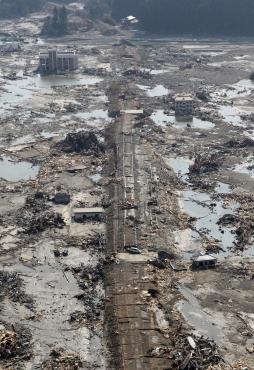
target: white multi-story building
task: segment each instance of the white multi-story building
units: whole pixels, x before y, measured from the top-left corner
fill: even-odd
[[[183,95],[177,95],[175,98],[175,115],[178,116],[189,116],[193,115],[193,97],[190,95],[185,95],[181,94]]]

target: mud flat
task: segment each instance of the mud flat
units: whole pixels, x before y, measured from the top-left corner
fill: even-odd
[[[1,79],[0,104],[1,119],[0,178],[1,195],[0,206],[1,320],[0,360],[2,368],[55,368],[59,366],[66,368],[105,369],[105,349],[103,335],[104,309],[104,291],[103,274],[105,238],[106,230],[104,220],[92,219],[82,223],[74,221],[74,209],[81,208],[103,207],[106,195],[101,182],[105,156],[103,132],[109,121],[104,77],[86,75],[81,71],[74,75],[42,77],[35,73],[38,53],[42,44],[38,45],[36,38],[28,36],[26,44],[22,44],[20,52],[3,54],[0,59]],[[84,57],[81,66],[91,62],[91,57]],[[47,40],[43,40],[43,48],[51,47]],[[73,135],[68,140],[68,154],[65,145],[69,133]],[[99,56],[93,58],[94,63],[101,63]]]

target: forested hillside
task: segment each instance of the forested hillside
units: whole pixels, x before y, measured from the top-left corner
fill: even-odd
[[[41,7],[44,2],[44,0],[0,0],[0,18],[13,18],[26,15],[27,14],[32,11],[35,11],[41,8]]]
[[[127,0],[104,0],[110,5],[113,16],[118,19],[132,13],[140,19],[142,28],[147,31],[158,33],[183,34],[231,35],[254,35],[254,0]]]

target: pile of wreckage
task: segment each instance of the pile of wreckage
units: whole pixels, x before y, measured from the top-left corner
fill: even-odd
[[[62,228],[65,224],[63,219],[61,215],[50,209],[43,194],[36,193],[34,196],[28,196],[24,207],[20,209],[17,215],[17,225],[22,228],[24,233],[30,235],[39,233],[51,228]]]
[[[31,297],[24,292],[23,287],[23,281],[17,273],[11,273],[7,271],[0,271],[0,301],[4,300],[7,297],[14,302],[19,302],[19,303],[24,305],[28,308],[32,309],[33,307],[33,301]]]
[[[66,153],[78,153],[87,152],[93,154],[98,154],[104,152],[104,146],[98,139],[95,133],[93,132],[89,132],[82,131],[74,133],[69,133],[64,140],[58,143],[57,146],[58,149]]]
[[[216,344],[211,340],[205,339],[204,337],[188,336],[183,334],[179,334],[172,339],[172,346],[168,347],[164,346],[154,348],[150,351],[149,355],[153,357],[168,358],[171,363],[172,369],[181,370],[197,370],[208,369],[209,366],[216,365],[223,361],[223,360],[218,351]]]
[[[128,77],[130,76],[139,77],[146,79],[151,79],[151,74],[149,70],[146,70],[134,68],[129,68],[123,72],[123,76]]]
[[[64,349],[60,348],[56,348],[58,349],[53,349],[50,354],[50,358],[42,364],[42,369],[45,370],[65,370],[63,369],[70,370],[77,370],[83,367],[82,361],[81,361],[80,357],[74,354],[70,353],[66,353]]]
[[[19,363],[24,360],[29,360],[30,356],[31,358],[30,334],[22,328],[22,330],[16,331],[13,325],[11,330],[6,330],[4,327],[0,332],[0,362],[4,361],[15,360]],[[0,368],[2,368],[1,366],[0,364]]]

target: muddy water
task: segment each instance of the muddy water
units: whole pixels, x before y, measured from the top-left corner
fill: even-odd
[[[172,119],[172,114],[167,114],[162,110],[156,110],[156,111],[152,113],[151,118],[155,123],[157,125],[162,127],[166,127],[167,126],[171,123],[172,123],[173,117]]]
[[[225,252],[234,245],[235,237],[233,233],[233,229],[224,227],[220,228],[218,224],[219,219],[226,214],[233,214],[237,208],[237,204],[233,204],[230,206],[225,207],[222,201],[217,201],[212,200],[210,195],[206,193],[202,193],[194,191],[185,191],[182,195],[180,202],[182,208],[189,216],[197,218],[197,220],[195,223],[195,229],[202,233],[202,232],[210,239],[219,241],[220,245]]]
[[[88,124],[89,123],[92,121],[104,120],[104,121],[108,122],[110,119],[107,110],[99,109],[88,112],[79,112],[75,114],[75,117],[79,118],[83,120],[87,120]]]
[[[35,142],[36,140],[36,139],[33,135],[29,134],[30,135],[26,135],[13,140],[11,144],[15,146],[18,145],[26,144]]]
[[[229,105],[223,105],[219,107],[219,112],[222,116],[223,118],[226,122],[235,126],[240,126],[242,123],[241,114],[242,112],[236,107]]]
[[[254,158],[253,156],[251,157],[247,157],[245,161],[242,163],[238,165],[234,168],[234,172],[236,172],[246,174],[250,176],[252,178],[254,178]]]
[[[224,104],[220,104],[218,107],[219,112],[227,123],[231,124],[235,126],[245,126],[240,116],[244,113],[249,113],[250,105],[247,100],[248,96],[254,91],[254,82],[248,79],[244,79],[228,87],[211,94],[211,96],[215,103],[219,99],[225,102]],[[242,103],[246,103],[241,106],[241,102]],[[231,105],[228,104],[231,102]]]
[[[174,171],[183,182],[187,182],[188,180],[189,167],[194,163],[193,161],[183,157],[179,157],[175,158],[171,158],[166,160],[166,162]]]
[[[137,87],[142,90],[146,92],[149,97],[159,97],[167,95],[169,92],[168,88],[167,90],[163,85],[158,85],[153,88],[143,85],[141,85],[137,84]]]
[[[0,113],[5,113],[7,109],[9,110],[14,109],[15,106],[21,104],[30,99],[33,95],[47,92],[48,93],[53,93],[52,87],[57,86],[64,86],[87,85],[92,85],[103,81],[103,79],[97,77],[80,75],[74,75],[70,77],[66,76],[43,76],[37,75],[29,77],[25,77],[20,73],[17,80],[12,81],[8,81],[4,86],[5,92],[0,95]]]
[[[58,132],[54,132],[44,131],[40,133],[41,137],[46,139],[50,139],[56,137],[60,137],[58,136],[65,137],[63,136],[67,133],[63,130],[62,129],[60,133]]]
[[[227,227],[220,227],[218,224],[219,219],[226,214],[234,214],[239,205],[234,202],[224,207],[223,200],[214,200],[211,195],[205,192],[202,192],[190,190],[186,190],[179,193],[179,204],[182,211],[191,217],[195,218],[194,229],[189,228],[175,233],[176,238],[175,239],[178,244],[178,248],[182,251],[185,259],[189,260],[193,254],[204,250],[202,244],[203,238],[210,240],[217,240],[221,249],[219,256],[221,258],[227,255],[234,244],[235,238],[234,229]],[[181,157],[171,158],[166,160],[166,162],[174,171],[182,182],[190,186],[189,177],[188,178],[189,167],[193,162],[187,158]],[[215,189],[216,194],[221,194],[230,193],[231,189],[229,185],[219,182]]]
[[[0,200],[0,215],[4,215],[2,214],[12,211],[10,210],[15,210],[24,206],[26,197],[23,195],[13,193],[11,194],[7,193],[9,194],[2,194]]]
[[[95,174],[88,177],[94,182],[97,183],[102,179],[102,175],[98,173]]]
[[[214,128],[216,126],[212,122],[206,121],[195,117],[191,118],[185,118],[181,119],[175,117],[174,113],[167,114],[162,110],[157,110],[151,115],[151,119],[159,126],[164,127],[168,127],[166,126],[171,125],[174,127],[178,129],[184,129],[189,128],[205,130],[210,130]]]
[[[178,118],[174,120],[173,124],[175,128],[179,129],[183,129],[189,127],[189,128],[205,130],[210,130],[214,128],[215,126],[215,124],[211,122],[204,120],[198,119],[200,118],[193,117],[193,119],[182,119]]]
[[[174,70],[178,70],[178,67],[173,65],[172,66],[168,66],[168,69],[155,69],[141,68],[140,70],[143,72],[148,72],[152,75],[156,76],[157,75],[163,74],[174,71]]]
[[[23,161],[21,162],[15,162],[10,158],[6,156],[2,156],[0,160],[0,178],[4,179],[4,180],[12,182],[16,182],[24,180],[34,179],[37,175],[39,171],[39,166],[36,166],[28,162]]]
[[[239,94],[241,97],[249,94],[254,88],[254,81],[253,81],[249,79],[245,79],[241,80],[232,86],[236,89],[235,93],[231,93],[233,94],[233,97],[239,97]],[[231,97],[232,97],[232,95],[228,96]]]
[[[221,328],[215,325],[215,319],[209,314],[204,311],[196,297],[194,295],[191,289],[180,285],[179,290],[182,295],[183,295],[184,299],[178,304],[178,308],[185,318],[195,329],[196,334],[203,335],[212,339],[219,345],[222,343],[223,339]]]
[[[228,194],[232,193],[232,190],[229,184],[224,183],[220,182],[218,182],[215,188],[216,193],[221,194]]]

